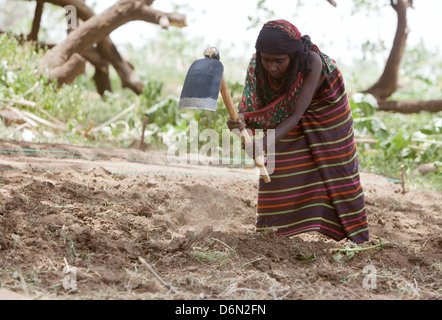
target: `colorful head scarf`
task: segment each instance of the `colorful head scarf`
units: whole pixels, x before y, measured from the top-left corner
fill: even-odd
[[[269,54],[285,54],[292,55],[296,53],[306,56],[306,63],[298,73],[296,80],[288,91],[283,92],[273,89],[267,79],[268,76],[266,70],[258,70],[257,65],[257,55],[253,55],[248,68],[242,99],[238,107],[240,112],[243,113],[246,121],[252,128],[259,129],[271,129],[275,127],[294,112],[297,99],[302,87],[304,74],[306,74],[310,68],[308,61],[308,50],[316,51],[320,55],[328,68],[329,63],[325,60],[330,60],[327,56],[322,54],[316,45],[312,44],[308,35],[302,36],[298,29],[288,21],[284,20],[268,21],[263,27],[258,37],[256,44],[257,52],[262,51]],[[323,68],[323,74],[329,74],[330,70]],[[260,98],[257,93],[258,87],[262,93]]]
[[[257,51],[262,51],[266,53],[279,55],[284,54],[293,55],[295,52],[304,51],[305,43],[301,39],[301,34],[297,28],[284,20],[280,20],[278,21],[271,21],[265,24],[261,30],[258,36],[255,47]]]

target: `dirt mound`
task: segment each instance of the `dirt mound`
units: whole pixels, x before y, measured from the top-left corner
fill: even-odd
[[[337,253],[336,249],[354,248],[347,241],[336,242],[313,233],[287,238],[254,232],[257,182],[256,170],[167,163],[166,155],[132,150],[109,150],[62,145],[27,144],[13,141],[0,141],[0,287],[28,297],[49,297],[59,299],[346,299],[440,299],[442,243],[442,196],[440,192],[409,192],[403,195],[399,187],[378,176],[362,173],[362,181],[365,190],[372,240],[361,247],[368,248],[383,242],[384,247],[357,252]]]

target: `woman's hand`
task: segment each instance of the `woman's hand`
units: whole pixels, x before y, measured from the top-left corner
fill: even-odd
[[[236,120],[234,120],[229,117],[228,117],[227,121],[227,125],[228,127],[231,131],[236,129],[237,130],[240,132],[245,129],[246,125],[245,122],[244,117],[245,116],[241,113],[238,114],[238,119]]]
[[[257,140],[253,140],[245,145],[243,141],[242,147],[250,158],[254,159],[259,156],[266,152],[267,142],[265,137]],[[231,131],[238,130],[237,134],[240,136],[240,132],[246,128],[246,123],[244,119],[244,115],[241,113],[238,114],[238,119],[234,120],[229,117],[228,116],[227,125]]]

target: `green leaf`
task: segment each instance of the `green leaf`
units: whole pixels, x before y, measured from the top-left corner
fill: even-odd
[[[376,99],[373,95],[369,94],[356,93],[352,95],[352,99],[351,102],[356,105],[359,109],[358,111],[363,113],[363,115],[367,117],[370,116],[374,115],[375,112],[377,108],[378,110],[378,104]],[[356,112],[356,108],[354,111]]]
[[[420,132],[426,135],[430,135],[433,134],[433,131],[430,129],[421,129]]]
[[[300,253],[296,255],[296,257],[297,259],[302,261],[305,262],[315,261],[316,260],[316,256],[314,252],[311,256],[307,257],[305,257],[301,254]]]
[[[337,253],[332,256],[333,260],[339,263],[343,263],[345,261],[340,260],[343,258],[343,255],[339,253]]]

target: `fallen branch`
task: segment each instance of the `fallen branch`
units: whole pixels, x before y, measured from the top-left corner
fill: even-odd
[[[64,126],[60,126],[52,123],[31,113],[26,111],[20,110],[11,106],[6,107],[14,113],[19,116],[25,121],[34,127],[38,127],[39,124],[42,125],[49,127],[55,130],[63,131],[67,131],[67,130]]]
[[[34,108],[37,107],[37,103],[35,103],[35,102],[22,99],[18,100],[12,99],[8,99],[0,98],[1,103],[2,102],[5,102],[13,104],[21,105],[22,106]]]
[[[64,126],[57,125],[50,122],[40,117],[36,116],[36,115],[26,111],[22,111],[26,116],[41,124],[42,125],[49,127],[55,130],[64,131],[64,133],[68,129]]]
[[[27,123],[23,123],[25,124],[22,124],[18,126],[8,134],[8,138],[13,138],[14,134],[19,131],[27,127],[29,127],[29,124]]]
[[[396,112],[408,114],[416,113],[420,113],[422,111],[426,111],[432,113],[436,113],[442,111],[442,99],[435,99],[437,100],[421,101],[397,101],[393,100],[385,101],[379,101],[379,110],[384,111]]]
[[[7,109],[1,109],[0,112],[0,117],[3,121],[6,126],[8,126],[14,123],[19,124],[23,124],[24,120],[19,116],[15,113]]]
[[[40,112],[44,114],[54,122],[58,124],[60,126],[66,131],[65,124],[61,121],[54,117],[48,112],[40,107],[36,102],[23,99],[1,99],[0,97],[0,101],[13,104],[31,108],[35,108]],[[28,91],[29,91],[36,87],[35,85]],[[37,85],[40,82],[36,82]]]
[[[22,111],[18,109],[11,106],[7,106],[7,109],[14,113],[15,114],[22,119],[32,127],[38,127],[38,125],[36,122],[25,115],[24,115]]]

